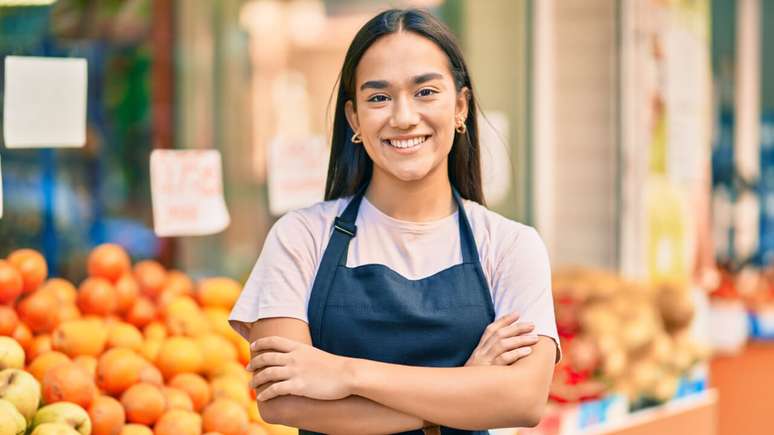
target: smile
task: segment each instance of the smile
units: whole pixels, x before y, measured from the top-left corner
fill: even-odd
[[[397,139],[381,140],[384,144],[395,148],[403,150],[407,150],[419,147],[423,143],[430,137],[428,136],[418,136],[413,138],[403,139]]]

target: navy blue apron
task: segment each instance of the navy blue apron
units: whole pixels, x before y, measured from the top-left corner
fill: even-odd
[[[323,256],[312,288],[308,308],[309,325],[313,346],[333,354],[396,364],[432,367],[454,367],[463,366],[477,345],[486,327],[494,321],[495,313],[490,291],[481,267],[473,234],[458,193],[454,190],[454,197],[458,207],[458,219],[463,262],[417,281],[408,279],[386,266],[379,264],[369,264],[351,268],[346,267],[349,242],[357,233],[355,222],[364,191],[360,191],[351,201],[340,217],[336,217],[331,237]],[[488,431],[469,431],[441,427],[441,434],[488,434]],[[413,430],[402,434],[421,435],[423,430]],[[300,429],[299,434],[315,434]]]

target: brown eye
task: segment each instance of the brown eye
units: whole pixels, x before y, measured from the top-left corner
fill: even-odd
[[[367,102],[383,102],[387,101],[387,96],[383,95],[374,95],[367,100]]]
[[[427,88],[420,90],[417,94],[418,96],[423,97],[432,95],[437,93],[435,90]]]

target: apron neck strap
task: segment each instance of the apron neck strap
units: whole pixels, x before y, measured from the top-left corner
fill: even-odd
[[[355,223],[357,216],[367,185],[366,183],[354,196],[342,214],[335,218],[333,238],[340,239],[340,242],[348,246],[350,240],[356,236],[357,230]],[[452,193],[458,209],[458,223],[463,261],[465,263],[475,263],[478,259],[478,254],[475,241],[471,227],[467,218],[462,199],[456,188],[452,185]],[[345,265],[347,258],[347,249],[345,248],[339,262],[340,265]]]

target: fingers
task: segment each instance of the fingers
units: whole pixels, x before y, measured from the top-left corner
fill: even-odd
[[[289,358],[288,354],[276,352],[266,352],[252,358],[246,367],[247,371],[256,371],[266,367],[287,365]]]
[[[272,382],[276,383],[277,382],[284,381],[290,378],[290,370],[286,367],[277,366],[275,367],[269,367],[255,374],[251,380],[250,384],[251,388],[255,389],[264,384]]]
[[[520,316],[517,312],[513,312],[503,316],[496,320],[492,323],[487,326],[482,337],[480,341],[482,343],[486,342],[496,331],[518,320]]]
[[[267,401],[279,396],[293,394],[295,389],[292,381],[284,381],[272,385],[264,390],[257,396],[257,400],[263,402]]]
[[[527,356],[531,353],[532,349],[531,347],[522,347],[503,353],[495,359],[495,365],[510,365],[523,358]]]
[[[510,337],[523,335],[531,333],[535,327],[532,322],[522,322],[524,323],[515,322],[499,329],[492,334],[487,341],[482,344],[482,351],[487,352],[500,341]]]
[[[275,336],[270,336],[259,339],[250,344],[251,351],[256,352],[267,350],[272,350],[282,352],[289,352],[295,349],[299,343],[283,337]]]

